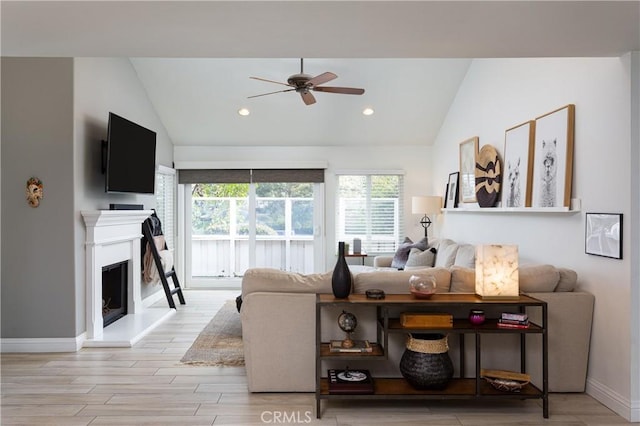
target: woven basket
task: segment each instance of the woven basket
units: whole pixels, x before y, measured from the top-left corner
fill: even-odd
[[[448,347],[447,336],[440,334],[430,334],[420,335],[416,334],[408,337],[406,345],[406,349],[400,361],[400,371],[409,384],[418,389],[443,389],[446,387],[453,375],[453,365],[448,354]]]

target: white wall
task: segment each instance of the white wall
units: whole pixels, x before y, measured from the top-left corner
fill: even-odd
[[[411,215],[411,195],[442,195],[444,188],[434,194],[430,193],[429,174],[432,162],[429,146],[406,146],[392,142],[387,146],[351,147],[341,146],[281,147],[193,147],[175,146],[174,151],[174,159],[178,168],[183,164],[196,161],[202,164],[209,162],[253,162],[257,161],[275,164],[286,162],[291,166],[306,161],[322,161],[328,164],[325,176],[325,185],[326,203],[325,208],[326,264],[317,270],[324,271],[331,269],[335,264],[335,255],[337,244],[335,240],[336,182],[335,171],[388,170],[405,170],[404,181],[406,197],[404,201],[405,217],[405,233],[415,240],[421,239],[425,231],[419,223],[421,215]],[[434,235],[433,225],[429,230],[430,236]]]
[[[636,51],[629,54],[631,69],[630,75],[631,79],[631,155],[629,159],[631,166],[631,206],[632,214],[630,223],[631,243],[630,257],[631,267],[631,302],[632,306],[631,315],[631,331],[630,335],[631,343],[631,404],[633,408],[630,421],[640,422],[640,52]]]
[[[436,140],[434,156],[439,160],[434,166],[434,179],[441,188],[445,186],[448,173],[458,170],[459,142],[473,136],[479,136],[480,145],[491,144],[503,153],[505,130],[570,103],[576,104],[573,188],[573,197],[582,200],[581,212],[568,214],[520,214],[448,213],[443,223],[443,234],[453,239],[474,243],[485,242],[515,243],[519,245],[522,261],[545,262],[576,269],[581,289],[593,293],[596,299],[588,377],[588,391],[628,419],[631,406],[630,382],[631,352],[630,337],[631,309],[637,309],[637,301],[631,302],[630,224],[637,219],[637,208],[631,216],[631,167],[629,159],[631,150],[630,85],[629,57],[625,58],[474,60]],[[586,255],[584,251],[584,212],[624,213],[623,261]]]
[[[74,84],[75,180],[75,217],[76,291],[81,297],[76,297],[76,309],[81,315],[76,316],[77,332],[85,330],[84,320],[85,252],[84,248],[85,226],[79,211],[108,209],[110,203],[120,203],[143,204],[146,209],[155,208],[156,204],[154,195],[118,194],[105,193],[104,176],[101,171],[101,140],[107,139],[108,112],[113,112],[156,132],[157,136],[156,164],[172,167],[173,145],[164,127],[150,101],[129,60],[125,58],[74,58]],[[142,298],[162,290],[160,285],[150,286],[142,283]]]

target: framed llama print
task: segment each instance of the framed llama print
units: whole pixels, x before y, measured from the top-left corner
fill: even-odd
[[[479,139],[478,137],[473,137],[460,143],[460,154],[459,187],[460,201],[464,203],[467,202],[476,202],[475,185],[475,165],[477,160]]]
[[[534,136],[535,136],[535,121],[531,120],[506,130],[503,157],[503,178],[502,185],[501,206],[507,208],[531,207],[531,191],[533,164]]]
[[[535,122],[535,143],[533,161],[532,206],[540,208],[564,207],[568,208],[570,204],[571,194],[575,112],[575,105],[571,104],[537,118]]]

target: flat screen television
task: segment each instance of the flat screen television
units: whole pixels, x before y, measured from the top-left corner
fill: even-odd
[[[108,124],[108,136],[106,144],[105,162],[104,166],[106,175],[105,184],[106,192],[153,194],[155,181],[156,133],[129,120],[110,112]]]

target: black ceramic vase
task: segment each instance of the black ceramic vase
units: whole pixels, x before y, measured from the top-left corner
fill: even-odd
[[[453,376],[453,365],[448,353],[447,336],[440,334],[414,334],[408,338],[406,349],[402,356],[400,363],[400,369],[403,376],[414,388],[440,390],[445,388]]]
[[[333,272],[332,279],[332,290],[335,298],[344,298],[348,297],[351,291],[352,283],[352,277],[345,258],[345,242],[339,242],[338,249],[339,247],[338,255],[338,259]]]

